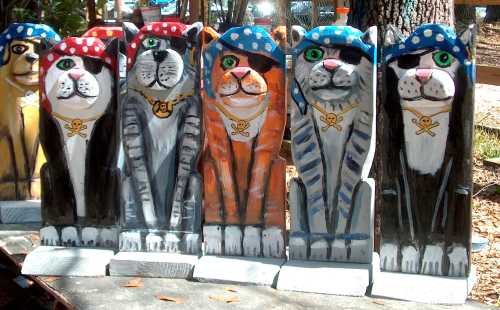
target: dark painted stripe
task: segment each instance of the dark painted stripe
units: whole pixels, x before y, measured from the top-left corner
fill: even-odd
[[[312,137],[312,126],[309,126],[301,132],[296,134],[293,139],[293,142],[297,144],[301,144],[303,143]]]
[[[350,205],[352,201],[344,192],[340,191],[339,194],[340,198],[346,203]]]
[[[353,146],[353,147],[356,151],[358,154],[362,155],[365,151],[363,147],[362,147],[357,143],[353,140],[351,138],[351,142]]]
[[[307,197],[307,200],[310,205],[312,205],[318,201],[319,200],[323,198],[323,197],[322,193],[318,192],[317,192]]]
[[[304,149],[300,151],[297,151],[297,158],[298,160],[302,160],[302,158],[314,150],[316,147],[315,143],[312,142],[307,145],[306,145]]]
[[[308,186],[312,186],[319,181],[320,181],[321,177],[318,173],[317,175],[316,175],[312,178],[308,180],[306,180],[305,184]]]
[[[356,135],[365,140],[369,140],[370,139],[370,135],[364,132],[357,129],[354,129],[353,131]]]
[[[356,173],[359,173],[361,169],[360,165],[353,159],[351,154],[348,153],[346,157],[346,161],[347,167],[351,170]]]
[[[353,185],[352,185],[349,183],[345,181],[344,180],[344,184],[347,189],[352,192],[353,190]]]
[[[305,164],[301,167],[299,168],[300,172],[304,173],[319,166],[321,164],[321,160],[317,158]]]

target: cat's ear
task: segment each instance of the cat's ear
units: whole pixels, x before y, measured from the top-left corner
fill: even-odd
[[[204,46],[209,44],[213,41],[217,40],[220,36],[213,28],[209,27],[204,27],[202,31],[202,42]]]
[[[139,31],[139,29],[133,23],[129,22],[123,22],[123,24],[122,24],[125,40],[128,43],[132,41]]]
[[[189,47],[197,46],[197,44],[200,40],[199,41],[200,34],[203,28],[203,24],[201,22],[197,22],[190,25],[189,25],[185,31],[184,30],[183,35],[186,39]]]
[[[306,33],[306,30],[301,26],[297,25],[293,25],[291,31],[292,47],[296,47],[303,39]]]
[[[287,39],[286,38],[286,26],[278,26],[271,32],[271,36],[278,46],[285,48]]]
[[[472,46],[473,44],[474,39],[476,31],[476,29],[474,25],[469,25],[458,37],[461,42],[466,46]]]
[[[400,30],[396,28],[396,27],[392,25],[388,25],[385,34],[384,42],[384,46],[389,46],[403,43],[404,41],[404,37]]]
[[[2,57],[0,61],[0,65],[4,65],[8,63],[10,60],[10,42],[8,41],[3,44],[0,47],[2,47],[2,51],[0,51],[0,54]]]
[[[376,26],[373,26],[369,28],[368,29],[363,35],[361,39],[366,44],[371,45],[376,47],[377,45],[377,31],[378,31]]]

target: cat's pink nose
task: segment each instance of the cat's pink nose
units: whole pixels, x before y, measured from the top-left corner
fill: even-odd
[[[81,76],[83,76],[85,72],[84,70],[78,69],[72,69],[71,71],[70,69],[69,75],[72,79],[77,80],[79,80]]]
[[[432,69],[417,69],[416,72],[416,76],[417,80],[421,82],[425,82],[429,80],[431,78],[432,74]]]
[[[249,68],[245,67],[237,67],[232,70],[231,69],[231,74],[239,80],[240,80],[246,75],[250,72]]]
[[[332,59],[326,59],[323,61],[323,65],[325,68],[326,69],[330,71],[335,70],[339,65],[337,61],[338,60]]]

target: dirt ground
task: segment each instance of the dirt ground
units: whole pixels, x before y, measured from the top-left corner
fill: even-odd
[[[496,23],[494,24],[481,24],[479,28],[479,35],[477,45],[477,63],[482,65],[495,66],[500,67],[500,23]]]

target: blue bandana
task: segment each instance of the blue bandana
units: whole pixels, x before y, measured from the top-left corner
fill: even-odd
[[[296,60],[306,48],[316,45],[331,45],[352,46],[362,51],[372,63],[376,63],[377,59],[377,49],[375,45],[363,42],[362,37],[366,34],[357,29],[349,26],[321,26],[313,29],[304,35],[304,37],[300,43],[292,50],[292,56],[295,64]],[[292,85],[292,97],[294,101],[298,106],[302,114],[305,114],[307,107],[307,103],[297,83],[294,78]],[[374,66],[374,70],[376,70],[375,65]]]
[[[22,23],[12,23],[9,27],[4,30],[0,35],[0,66],[4,65],[3,61],[4,57],[5,50],[10,43],[14,40],[21,40],[30,38],[45,39],[50,43],[54,44],[58,43],[61,39],[59,35],[50,27],[46,25],[42,24]]]
[[[215,96],[211,85],[210,74],[214,65],[215,59],[225,51],[234,50],[249,53],[257,54],[265,56],[276,61],[279,67],[283,67],[285,60],[283,51],[279,48],[275,42],[264,28],[257,26],[245,26],[232,28],[227,31],[220,37],[209,44],[203,52],[204,72],[204,87],[207,94],[214,99]]]

